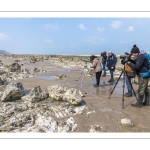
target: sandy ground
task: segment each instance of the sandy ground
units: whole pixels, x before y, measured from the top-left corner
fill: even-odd
[[[105,77],[101,77],[101,83],[100,87],[94,87],[93,84],[92,77],[95,81],[95,76],[90,77],[90,76],[85,77],[82,84],[79,79],[81,75],[82,69],[74,68],[76,69],[68,69],[56,66],[53,65],[51,61],[47,60],[47,61],[30,64],[25,64],[23,67],[32,69],[31,68],[35,67],[43,70],[47,70],[47,73],[40,73],[36,74],[36,77],[17,80],[22,83],[25,89],[31,89],[36,86],[40,86],[43,89],[47,89],[48,86],[57,84],[68,87],[72,87],[80,90],[86,95],[83,97],[83,101],[82,105],[86,105],[92,113],[90,114],[81,114],[72,116],[78,125],[76,132],[89,132],[90,128],[90,125],[100,125],[101,129],[98,131],[103,132],[150,132],[150,119],[149,117],[150,109],[148,106],[144,106],[141,108],[135,108],[130,105],[136,102],[136,97],[124,97],[124,110],[122,107],[123,87],[123,83],[121,79],[119,81],[111,96],[110,95],[116,83],[110,85],[107,81],[109,80],[109,76]],[[123,118],[127,118],[134,122],[134,126],[133,127],[121,125],[121,119],[125,119]],[[67,76],[65,79],[59,80],[55,80],[53,76],[57,74],[63,74]],[[137,85],[133,83],[134,90],[137,91]],[[2,60],[3,62],[9,60]],[[126,87],[125,88],[125,92],[127,92]],[[15,80],[10,82],[16,82]],[[82,85],[82,89],[81,86]]]

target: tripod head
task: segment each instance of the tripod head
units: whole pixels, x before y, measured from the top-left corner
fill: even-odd
[[[87,63],[91,61],[86,59],[85,59],[81,59],[85,62],[84,67],[87,67]]]

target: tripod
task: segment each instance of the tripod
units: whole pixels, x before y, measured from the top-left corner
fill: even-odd
[[[84,67],[78,80],[80,80],[82,77],[81,83],[81,87],[82,89],[83,80],[85,76],[85,71],[87,68],[89,75],[90,73],[90,72],[87,66],[87,61],[85,61]],[[91,78],[94,84],[94,81],[91,75]]]
[[[124,64],[124,69],[122,71],[113,89],[110,94],[109,99],[112,94],[119,80],[120,80],[120,78],[122,75],[123,74],[123,93],[122,93],[122,109],[124,109],[124,88],[125,88],[125,73],[129,81],[131,87],[135,97],[137,101],[137,98],[134,90],[130,80],[129,80],[129,77],[128,77],[127,71],[125,70],[125,64]],[[124,74],[123,74],[124,73]]]

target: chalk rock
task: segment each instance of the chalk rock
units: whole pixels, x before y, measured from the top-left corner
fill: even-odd
[[[66,75],[60,74],[53,76],[57,79],[67,78],[66,77]]]
[[[26,132],[57,132],[57,123],[54,119],[49,116],[49,117],[41,115],[39,112],[36,117],[35,123],[34,126],[28,127],[26,130]]]
[[[0,76],[0,86],[4,84],[4,82],[1,78]]]
[[[121,119],[121,123],[122,125],[131,126],[131,127],[135,125],[134,124],[130,119],[126,118],[125,119]]]
[[[99,132],[101,128],[100,125],[90,125],[90,127],[91,127],[89,132],[94,132],[92,133]]]
[[[37,68],[35,68],[31,69],[32,74],[33,73],[37,73],[41,71]]]
[[[54,85],[52,86],[48,86],[48,88],[49,96],[55,100],[66,101],[70,102],[72,104],[78,105],[82,101],[81,97],[82,99],[83,93],[81,91],[74,88],[63,87],[63,86],[58,85]]]
[[[4,124],[4,125],[0,127],[0,131],[8,131],[13,130],[17,128],[17,129],[22,127],[26,125],[26,126],[29,125],[27,126],[31,126],[33,125],[35,120],[33,115],[32,114],[28,114],[20,113],[19,114],[15,114],[17,115],[11,117],[7,123],[8,124]]]
[[[5,90],[2,94],[1,97],[1,101],[4,102],[11,101],[19,99],[23,96],[24,96],[25,92],[24,94],[24,89],[22,85],[22,83],[18,82],[16,83],[11,83],[8,85],[7,85]]]
[[[46,70],[42,70],[42,73],[46,73],[47,71]]]
[[[17,63],[13,63],[9,65],[8,66],[8,71],[12,72],[19,71],[21,70],[21,66]]]
[[[40,86],[36,86],[38,87],[34,87],[31,91],[30,94],[21,98],[23,100],[27,102],[33,102],[31,103],[38,102],[45,99],[49,97],[49,96],[48,92],[44,91],[41,90]]]
[[[60,122],[58,125],[58,132],[67,132],[76,131],[77,129],[77,125],[72,117],[69,118],[65,121]]]
[[[31,57],[30,59],[30,63],[34,63],[38,60],[34,57]]]
[[[22,73],[29,74],[30,74],[29,70],[27,68],[23,68],[22,71]]]

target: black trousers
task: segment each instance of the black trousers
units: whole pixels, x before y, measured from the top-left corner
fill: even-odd
[[[100,76],[101,78],[102,71],[98,72],[96,72],[96,84],[99,85],[100,83]]]

